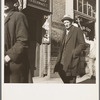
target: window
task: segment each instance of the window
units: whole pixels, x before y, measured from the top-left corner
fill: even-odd
[[[92,4],[88,4],[91,2],[87,2],[90,0],[74,0],[74,10],[81,12],[88,15],[92,17],[95,17],[95,9],[94,11],[95,7],[94,4],[90,3]]]
[[[82,0],[78,0],[78,11],[82,12]]]
[[[83,13],[87,14],[87,0],[84,0],[83,3]]]
[[[77,10],[77,0],[74,0],[74,10]]]
[[[90,15],[91,17],[92,13],[92,11],[91,13],[92,9],[92,6],[90,5],[88,5],[88,15]]]

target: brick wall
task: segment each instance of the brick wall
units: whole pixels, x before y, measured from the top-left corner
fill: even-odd
[[[52,21],[55,22],[61,23],[61,20],[65,13],[65,0],[53,0],[53,8]]]
[[[51,77],[56,77],[58,76],[53,76],[53,71],[57,58],[58,53],[59,51],[59,47],[62,39],[62,35],[64,30],[64,26],[62,22],[61,21],[61,20],[63,17],[65,13],[65,0],[53,0],[53,9],[52,20],[51,27],[52,25],[51,30],[51,69],[50,74],[51,72]]]

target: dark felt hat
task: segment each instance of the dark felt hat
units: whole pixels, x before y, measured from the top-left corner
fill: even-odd
[[[70,15],[64,15],[64,16],[61,21],[64,22],[64,20],[66,20],[73,21],[73,20]]]
[[[7,3],[11,2],[16,3],[14,2],[18,2],[18,0],[5,0],[5,4],[7,1]]]

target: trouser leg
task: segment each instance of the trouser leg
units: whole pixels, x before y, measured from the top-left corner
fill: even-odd
[[[66,72],[62,70],[61,70],[57,72],[59,73],[59,74],[64,83],[76,83],[76,76],[66,76]]]
[[[70,76],[66,76],[66,75],[65,71],[61,70],[57,72],[59,73],[59,74],[64,83],[70,83]]]
[[[4,83],[9,83],[10,81],[10,73],[9,66],[5,66],[4,71]]]
[[[76,83],[76,76],[71,76],[70,81],[70,83]]]

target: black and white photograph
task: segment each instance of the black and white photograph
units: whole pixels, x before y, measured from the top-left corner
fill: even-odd
[[[98,52],[99,28],[98,21],[99,17],[98,10],[99,0],[5,0],[2,4],[2,27],[1,25],[3,35],[2,36],[2,68],[1,66],[2,72],[2,96],[3,100],[18,100],[22,100],[24,99],[18,97],[24,85],[24,90],[29,91],[35,91],[38,86],[37,94],[38,92],[42,95],[38,90],[46,92],[48,87],[49,87],[48,94],[51,97],[50,98],[39,98],[33,95],[30,100],[48,100],[52,98],[49,94],[53,94],[55,90],[55,92],[60,94],[56,99],[57,93],[52,99],[62,100],[68,96],[68,100],[98,100],[99,68],[98,61],[98,57],[99,53]],[[14,87],[10,94],[9,90]],[[13,96],[14,91],[17,97]],[[81,98],[77,96],[80,93]],[[52,87],[55,88],[53,92]],[[60,93],[57,92],[61,89]],[[28,92],[24,92],[27,94],[28,96]],[[59,96],[63,94],[65,96]],[[48,86],[52,84],[53,86]],[[15,86],[17,88],[14,90]],[[56,90],[57,86],[59,88]],[[28,100],[26,98],[23,100]],[[75,95],[76,97],[72,97]],[[39,94],[36,95],[40,96]],[[28,88],[28,90],[25,89]]]

